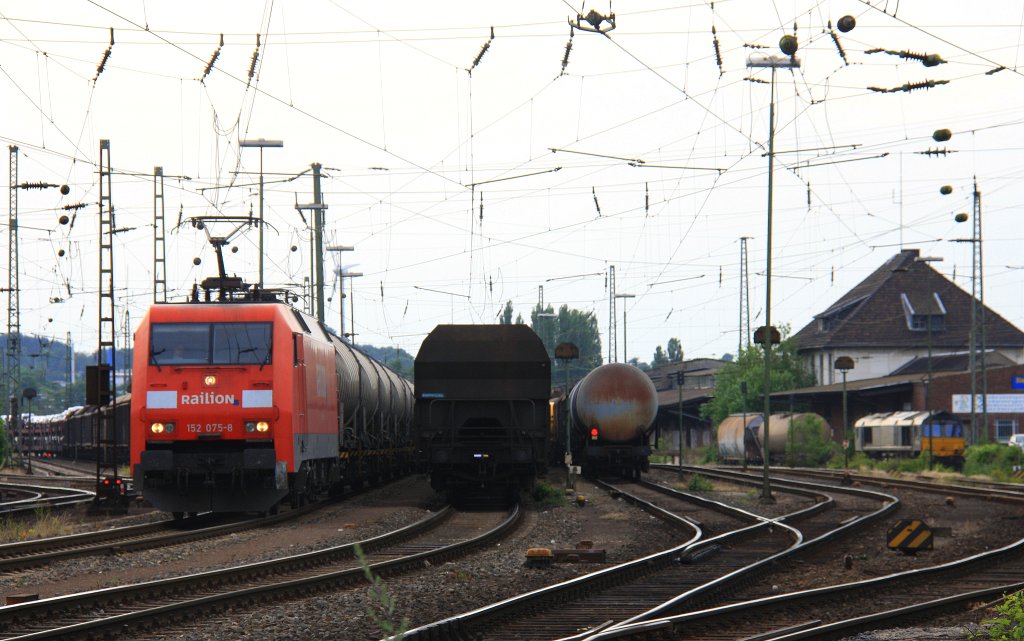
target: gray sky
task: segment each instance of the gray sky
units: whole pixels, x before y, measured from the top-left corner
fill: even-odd
[[[353,245],[356,251],[327,257],[328,275],[340,263],[365,275],[353,280],[357,341],[415,350],[437,323],[491,323],[509,299],[525,318],[543,290],[544,302],[595,311],[608,355],[608,267],[615,265],[618,299],[619,349],[648,362],[656,346],[678,336],[688,357],[735,354],[739,336],[740,237],[748,236],[751,326],[764,323],[770,69],[747,69],[750,54],[777,54],[780,37],[796,32],[801,68],[776,72],[772,322],[800,328],[903,246],[945,259],[934,266],[970,291],[971,251],[971,223],[954,223],[954,214],[971,211],[974,178],[983,199],[985,303],[1018,326],[1024,325],[1024,258],[1020,258],[1024,81],[1020,65],[1024,12],[1017,4],[915,0],[615,2],[615,28],[604,35],[569,28],[581,5],[555,0],[516,2],[356,2],[328,1],[247,3],[120,1],[27,3],[0,0],[0,139],[20,147],[18,180],[70,184],[71,194],[19,189],[22,332],[63,339],[69,331],[80,350],[96,349],[98,140],[110,139],[117,228],[115,254],[118,315],[136,325],[153,296],[153,166],[164,168],[169,298],[179,300],[201,279],[216,272],[216,259],[203,234],[177,218],[258,212],[259,149],[239,149],[239,139],[280,139],[285,147],[263,151],[265,179],[265,280],[268,287],[301,282],[310,272],[309,232],[293,205],[313,201],[310,174],[289,180],[318,161],[324,165],[328,244]],[[257,279],[258,233],[250,228],[234,236],[226,270],[253,282]],[[337,327],[339,296],[329,276],[327,323]],[[945,63],[932,66],[885,51],[938,54]],[[73,227],[57,223],[62,206],[82,202]],[[874,91],[928,81],[949,82],[912,91]],[[843,34],[836,25],[846,14],[856,18],[856,28]],[[946,127],[954,133],[949,142],[935,142],[931,133]],[[609,14],[608,3],[588,4],[582,10]],[[227,236],[234,228],[221,222],[212,233]]]

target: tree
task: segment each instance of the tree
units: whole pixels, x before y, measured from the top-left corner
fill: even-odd
[[[668,360],[673,363],[678,363],[683,362],[684,354],[680,339],[674,337],[669,339],[667,346],[667,350]]]
[[[501,313],[499,323],[503,325],[508,325],[512,324],[513,311],[513,307],[510,299],[506,304]]]
[[[652,363],[652,367],[657,367],[665,365],[669,363],[669,360],[664,351],[661,345],[657,346],[653,356]]]
[[[566,305],[561,306],[556,314],[551,306],[542,309],[538,304],[531,312],[531,326],[544,343],[549,355],[553,359],[552,376],[553,386],[563,387],[568,367],[570,385],[580,380],[593,369],[601,364],[601,343],[597,319],[593,312],[585,312],[570,308]],[[553,358],[556,345],[563,342],[575,344],[579,350],[579,358],[568,361]]]
[[[730,414],[741,412],[745,409],[741,383],[746,382],[746,412],[760,412],[764,405],[760,402],[764,381],[764,353],[761,345],[751,345],[748,349],[741,350],[736,360],[723,366],[716,374],[713,398],[702,406],[700,412],[716,426]],[[781,329],[784,337],[781,343],[772,349],[771,362],[771,391],[776,392],[814,385],[813,375],[804,366],[796,351],[796,345],[788,336],[789,328],[784,325]]]
[[[785,450],[785,463],[790,466],[819,466],[827,462],[836,450],[836,444],[829,439],[827,426],[821,416],[811,415],[805,415],[795,419],[790,423],[789,432]]]

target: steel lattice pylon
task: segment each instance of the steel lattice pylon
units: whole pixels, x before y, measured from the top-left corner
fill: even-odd
[[[100,139],[99,176],[99,333],[97,362],[100,380],[109,380],[109,396],[102,393],[98,395],[100,406],[117,399],[116,366],[116,320],[114,300],[114,264],[113,237],[115,230],[115,218],[111,195],[112,185],[112,171],[109,140]],[[97,458],[97,489],[104,478],[117,478],[118,465],[117,418],[112,405],[109,412],[97,412],[96,448]],[[101,493],[97,491],[97,501],[101,501]]]
[[[154,303],[166,302],[167,289],[166,280],[165,226],[164,181],[163,167],[154,167],[154,272],[153,287]]]
[[[608,271],[609,306],[609,333],[608,337],[609,345],[609,350],[608,363],[617,362],[617,334],[616,317],[615,268],[613,264]]]
[[[7,436],[10,445],[13,431],[17,431],[20,420],[16,407],[16,402],[21,393],[20,386],[20,324],[18,230],[18,147],[13,145],[9,147],[10,159],[10,169],[9,248],[8,318],[6,348],[4,361],[5,385],[11,405]],[[12,452],[14,448],[10,447],[7,451]]]

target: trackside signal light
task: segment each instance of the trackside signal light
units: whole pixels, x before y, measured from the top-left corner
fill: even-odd
[[[591,429],[590,434],[592,440],[597,440],[599,435],[599,431],[596,427]]]

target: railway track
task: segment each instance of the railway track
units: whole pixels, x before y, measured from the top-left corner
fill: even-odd
[[[899,477],[877,476],[847,472],[839,470],[796,469],[779,469],[774,472],[780,480],[791,477],[804,478],[812,478],[835,483],[857,483],[861,485],[884,486],[897,486],[950,495],[985,498],[992,500],[1004,500],[1012,502],[1020,502],[1024,497],[1024,484],[972,481],[965,479],[958,479],[954,482]],[[707,468],[692,468],[703,470]]]
[[[52,486],[73,487],[81,489],[94,490],[96,486],[96,476],[95,463],[65,461],[50,459],[32,459],[32,474],[26,474],[27,470],[23,468],[21,473],[10,473],[0,474],[0,481],[10,483],[31,483],[42,486]]]
[[[692,525],[694,533],[689,540],[669,550],[506,600],[496,604],[412,630],[406,635],[406,639],[536,639],[545,641],[552,638],[579,635],[581,630],[593,630],[651,612],[674,602],[683,593],[687,602],[692,603],[715,598],[715,589],[734,582],[747,580],[774,560],[789,553],[805,540],[801,532],[785,522],[826,512],[834,507],[834,501],[823,493],[793,486],[791,491],[812,495],[810,505],[780,518],[766,518],[697,496],[646,483],[607,488],[653,513],[684,519]],[[895,498],[861,490],[862,496],[876,495],[875,505],[863,518],[890,510]],[[703,521],[717,522],[710,530],[718,530],[718,534],[704,533]],[[733,524],[726,526],[720,518],[723,513],[732,514]],[[693,503],[703,506],[700,518],[693,515]],[[848,530],[855,524],[851,522],[839,527]],[[685,514],[685,518],[673,513],[677,510]]]
[[[77,557],[113,554],[173,545],[220,536],[249,529],[273,525],[305,514],[309,509],[303,508],[274,516],[225,522],[225,518],[204,514],[177,522],[166,521],[106,529],[97,531],[56,537],[50,537],[0,545],[0,573],[15,571],[47,564],[58,560]]]
[[[132,630],[146,632],[171,623],[187,621],[201,613],[217,612],[234,606],[309,594],[348,585],[365,585],[364,567],[379,575],[389,575],[424,567],[425,562],[437,564],[485,544],[511,531],[520,519],[518,508],[511,512],[457,513],[447,507],[416,523],[387,534],[360,542],[308,553],[204,573],[74,594],[0,608],[0,638],[21,640],[99,638],[112,633]],[[363,562],[355,560],[357,545],[367,553]]]
[[[645,620],[638,619],[614,625],[592,635],[579,635],[573,639],[592,641],[611,639],[682,639],[700,641],[728,639],[786,639],[834,639],[877,628],[911,624],[933,617],[953,614],[1024,588],[1024,539],[994,549],[943,564],[832,586],[756,598],[737,590],[728,604],[704,609],[690,607],[684,613],[658,617],[656,612]],[[961,487],[910,480],[864,477],[862,482],[946,494],[953,490],[958,494],[985,500],[1020,503],[1024,497],[1018,493],[991,493],[992,487]],[[816,471],[809,475],[839,483],[842,475],[822,474]],[[727,470],[719,472],[728,477],[744,476],[741,472]],[[699,467],[701,475],[720,473]],[[777,477],[776,483],[789,482]],[[802,470],[797,474],[785,474],[806,476]]]
[[[693,641],[714,641],[754,638],[761,640],[834,639],[871,629],[916,622],[924,618],[961,611],[970,605],[998,598],[1003,594],[1024,589],[1024,539],[1002,548],[949,563],[868,580],[739,602],[609,629],[593,635],[577,637],[582,641],[630,640],[651,638]]]
[[[10,517],[35,514],[39,509],[58,509],[76,506],[92,501],[95,495],[92,491],[70,488],[20,483],[0,483],[0,493],[3,497],[0,507],[0,516]]]

